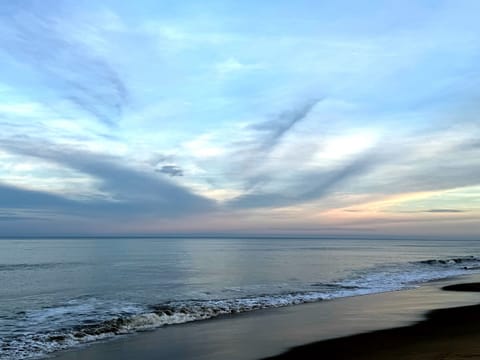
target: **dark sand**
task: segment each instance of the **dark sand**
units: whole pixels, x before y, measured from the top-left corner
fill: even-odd
[[[413,325],[361,334],[324,341],[297,347],[281,355],[268,358],[269,360],[308,359],[424,359],[446,360],[455,359],[480,359],[480,305],[473,305],[447,309],[435,310],[428,313],[426,319]],[[442,290],[457,291],[480,291],[480,283],[467,283],[444,286]]]
[[[459,284],[448,285],[441,288],[444,290],[451,291],[477,292],[480,292],[480,283],[461,283]]]
[[[470,359],[479,358],[477,350],[480,338],[476,337],[480,324],[474,317],[480,308],[465,308],[455,315],[447,316],[449,310],[432,312],[434,320],[425,325],[409,326],[423,320],[430,310],[469,306],[480,302],[480,294],[473,292],[443,291],[442,287],[458,283],[459,279],[426,284],[418,289],[349,298],[249,313],[207,321],[201,321],[183,325],[163,327],[155,331],[119,338],[115,340],[53,354],[57,360],[162,360],[252,360],[270,357],[296,348],[282,359],[298,358],[347,359],[366,358],[396,359],[393,354],[407,354],[410,350],[411,359],[430,359],[420,354],[436,351],[435,359],[450,359],[441,354],[461,353],[451,348],[453,339]],[[474,275],[463,279],[463,282],[480,282],[480,275]],[[316,342],[314,345],[298,347],[298,346]],[[396,328],[385,332],[377,330]]]

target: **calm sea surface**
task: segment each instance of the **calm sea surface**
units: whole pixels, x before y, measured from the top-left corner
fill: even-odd
[[[134,332],[172,324],[204,320],[220,315],[366,294],[410,288],[429,281],[480,271],[480,241],[349,240],[341,239],[268,239],[142,238],[86,238],[80,239],[0,239],[0,359],[20,359],[41,357],[53,351]]]

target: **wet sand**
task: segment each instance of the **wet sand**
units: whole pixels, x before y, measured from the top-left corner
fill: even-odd
[[[271,360],[308,359],[388,359],[396,360],[419,359],[445,360],[456,359],[480,359],[480,305],[473,305],[455,308],[436,310],[428,313],[426,319],[413,325],[356,335],[319,342],[295,348],[279,356],[267,358]],[[468,283],[464,284],[456,284],[443,287],[445,291],[480,291],[480,283]]]
[[[130,359],[151,360],[156,359],[195,360],[253,360],[270,357],[284,353],[274,359],[397,359],[394,356],[412,356],[398,359],[430,359],[417,354],[435,353],[435,359],[450,359],[448,354],[462,354],[470,359],[480,358],[480,336],[480,314],[480,307],[471,305],[480,303],[480,294],[475,292],[443,291],[442,287],[462,282],[480,282],[480,276],[427,284],[418,289],[348,298],[296,306],[258,311],[211,320],[166,327],[153,331],[125,337],[119,339],[54,354],[58,360],[123,360]],[[422,321],[429,310],[461,307],[453,310],[436,310],[430,313],[427,321]],[[451,350],[452,338],[459,344],[459,349]]]

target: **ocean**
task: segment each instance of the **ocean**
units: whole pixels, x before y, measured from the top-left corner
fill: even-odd
[[[341,298],[413,288],[431,281],[480,272],[480,241],[387,240],[315,239],[289,238],[128,238],[0,239],[0,359],[25,359],[46,357],[53,352],[169,325],[208,320],[218,316]]]

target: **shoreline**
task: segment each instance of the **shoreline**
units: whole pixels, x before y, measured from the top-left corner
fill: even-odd
[[[288,359],[285,354],[301,347],[306,347],[332,340],[358,336],[384,329],[394,329],[413,326],[423,319],[426,313],[434,309],[453,308],[479,303],[478,293],[443,291],[441,287],[468,281],[480,281],[480,276],[471,275],[467,277],[459,277],[442,281],[436,281],[416,289],[339,299],[282,308],[263,310],[227,317],[164,327],[152,331],[78,348],[53,353],[49,356],[58,360],[115,359],[129,359],[134,358],[150,360],[161,358],[182,360],[199,359],[218,360],[227,358],[232,360],[255,359]],[[302,358],[297,355],[289,358]]]
[[[330,339],[295,347],[282,354],[262,359],[264,360],[309,359],[323,357],[334,359],[390,359],[394,360],[429,359],[455,360],[460,359],[480,359],[480,304],[435,310],[429,311],[423,320],[411,325],[357,334],[345,337]],[[466,292],[480,292],[480,283],[460,283],[441,287],[443,291]]]

